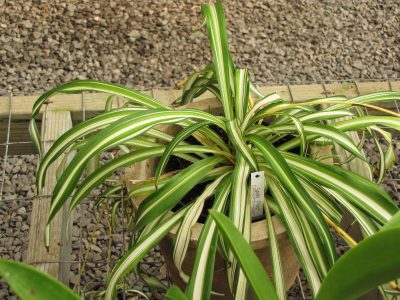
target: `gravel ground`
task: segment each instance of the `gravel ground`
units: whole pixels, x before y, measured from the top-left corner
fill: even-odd
[[[71,260],[77,262],[71,264],[70,281],[70,287],[87,295],[89,299],[97,298],[93,292],[103,291],[108,273],[127,248],[128,236],[123,229],[124,225],[120,224],[111,233],[109,229],[110,209],[98,208],[96,215],[94,211],[94,202],[92,197],[79,206],[74,214],[72,234],[72,255]],[[21,156],[12,156],[7,159],[3,193],[3,202],[0,202],[0,257],[6,259],[13,259],[19,261],[26,261],[27,255],[28,239],[33,198],[35,188],[34,184],[37,161],[37,155],[25,155]],[[157,246],[144,259],[141,264],[142,269],[162,280],[164,284],[168,285],[167,273],[163,258]],[[143,281],[131,274],[126,279],[126,289],[136,289],[145,293],[152,299],[163,299],[161,294],[149,288]],[[6,285],[0,279],[0,299],[16,299],[9,291]],[[4,157],[0,157],[0,171],[3,171]],[[103,163],[112,157],[107,153],[102,158]],[[93,191],[92,196],[100,195],[101,188]],[[79,265],[78,261],[84,261],[83,265]],[[0,174],[0,187],[2,182]],[[118,218],[122,219],[121,213]]]
[[[136,1],[113,0],[109,1],[66,1],[0,0],[0,85],[0,89],[26,94],[39,92],[69,80],[91,78],[125,84],[140,89],[160,87],[171,87],[190,73],[202,67],[210,61],[210,52],[205,30],[191,35],[191,30],[201,24],[199,4],[203,1],[184,0]],[[400,25],[400,2],[395,0],[377,1],[316,1],[251,0],[247,1],[232,0],[224,2],[227,14],[231,49],[238,65],[248,67],[259,83],[293,82],[343,79],[400,78],[400,54],[398,29]]]
[[[70,288],[79,287],[83,291],[101,291],[104,287],[104,283],[108,272],[122,254],[127,243],[128,236],[124,234],[120,226],[111,233],[109,231],[108,222],[110,211],[106,210],[101,214],[93,215],[93,201],[85,201],[77,210],[74,216],[72,250],[73,248],[72,261],[87,261],[79,277],[79,264],[74,262],[71,266],[70,283]],[[26,259],[27,243],[30,221],[30,214],[32,207],[32,200],[26,200],[34,195],[34,178],[37,162],[37,156],[33,155],[12,156],[7,159],[3,198],[5,201],[0,203],[0,257],[22,261]],[[156,276],[166,284],[168,284],[167,271],[158,246],[146,256],[142,263],[142,268],[151,274]],[[400,183],[399,179],[400,167],[400,162],[397,162],[388,173],[387,178],[381,185],[393,198],[400,207]],[[126,281],[126,287],[143,291],[152,299],[163,299],[163,295],[149,288],[142,280],[130,274]],[[378,157],[372,143],[368,142],[365,147],[369,161],[374,164],[378,161]],[[301,299],[300,283],[296,282],[288,294],[290,300]],[[0,282],[0,299],[13,299],[4,283]],[[336,236],[337,252],[342,255],[348,248],[340,238]],[[303,273],[300,274],[302,288],[307,299],[311,297]],[[396,139],[394,143],[396,156],[400,158],[400,139]],[[110,159],[110,154],[105,154],[102,160],[106,161]],[[3,167],[3,158],[0,158],[0,171]],[[108,246],[110,242],[112,246],[111,251],[108,255]],[[92,195],[98,195],[100,190],[95,190]]]
[[[209,63],[211,55],[205,31],[190,34],[201,22],[199,1],[186,0],[140,1],[67,1],[0,0],[0,89],[18,94],[38,93],[72,79],[97,79],[124,84],[140,90],[161,87],[171,87],[187,75]],[[258,83],[296,82],[345,79],[400,78],[400,54],[398,29],[400,25],[400,2],[395,0],[377,1],[303,1],[232,1],[224,1],[227,15],[231,50],[239,67],[248,67]],[[113,265],[123,251],[127,238],[119,229],[109,235],[106,217],[97,222],[93,214],[93,205],[89,202],[80,206],[74,218],[73,241],[73,260],[87,259],[80,279],[78,263],[71,265],[70,287],[79,286],[85,291],[102,289],[109,265]],[[0,257],[25,260],[32,200],[23,200],[34,195],[34,178],[37,156],[12,156],[7,162],[3,199],[8,200],[0,203]],[[142,267],[166,282],[167,274],[159,249],[155,248],[144,260]],[[130,276],[126,286],[142,290],[152,299],[162,299],[162,295],[149,289],[140,279]],[[381,184],[399,205],[400,182],[387,180]],[[4,283],[0,282],[0,299],[13,299]],[[299,299],[301,294],[298,282],[289,293],[290,299]],[[398,178],[400,166],[398,162],[387,175]],[[366,148],[373,163],[378,159],[369,143]],[[311,297],[302,273],[301,281],[306,297]],[[109,242],[113,245],[109,261],[105,259]],[[346,249],[338,238],[338,252],[343,253]],[[396,154],[400,157],[400,141],[396,140]],[[0,171],[4,164],[0,157]]]

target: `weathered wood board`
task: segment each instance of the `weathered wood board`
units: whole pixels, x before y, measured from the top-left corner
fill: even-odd
[[[50,209],[50,199],[47,195],[51,195],[56,183],[56,171],[61,159],[57,159],[48,169],[43,191],[39,191],[39,196],[33,200],[33,206],[31,216],[31,224],[29,233],[27,262],[33,265],[40,270],[46,272],[56,278],[68,285],[69,281],[71,248],[72,228],[72,219],[68,218],[67,205],[57,214],[51,224],[50,230],[51,234],[50,246],[46,249],[44,237],[44,234]],[[43,148],[45,152],[50,148],[54,141],[63,133],[72,127],[72,120],[69,111],[45,111],[42,127]]]
[[[400,81],[368,81],[370,82],[348,83],[342,83],[311,84],[293,85],[263,86],[259,88],[261,92],[266,93],[277,92],[283,99],[288,100],[292,98],[296,102],[314,98],[322,98],[326,96],[339,95],[344,95],[348,97],[353,97],[357,96],[359,92],[363,94],[374,92],[389,90],[400,91]],[[58,94],[50,98],[47,105],[44,105],[42,111],[46,110],[70,111],[74,122],[82,120],[84,110],[87,117],[97,113],[103,111],[105,103],[109,95],[105,93],[86,92],[82,94]],[[26,120],[30,118],[32,106],[39,96],[38,94],[33,96],[14,96],[12,108],[13,120],[21,119]],[[179,97],[181,90],[175,89],[166,90],[160,89],[154,89],[150,91],[143,91],[143,93],[150,95],[164,103],[169,104]],[[5,120],[8,116],[9,108],[7,95],[0,98],[0,120]],[[210,92],[206,92],[197,100],[203,100],[216,98]],[[383,106],[390,108],[396,108],[392,102]],[[120,103],[125,101],[123,99],[119,99]]]

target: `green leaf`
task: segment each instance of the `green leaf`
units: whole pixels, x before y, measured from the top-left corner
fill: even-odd
[[[380,231],[383,231],[400,227],[400,211],[398,211],[381,229]]]
[[[51,204],[51,211],[49,221],[53,218],[56,213],[63,203],[63,201],[73,190],[83,172],[85,166],[88,160],[94,155],[102,151],[124,143],[145,132],[157,124],[164,123],[178,122],[185,118],[197,118],[219,123],[219,126],[224,127],[224,123],[221,119],[206,113],[196,110],[175,111],[169,110],[152,109],[134,114],[121,119],[115,122],[104,129],[97,135],[90,139],[75,156],[54,188]]]
[[[377,138],[372,130],[369,130],[369,132],[377,150],[378,150],[379,158],[377,170],[378,170],[378,175],[376,179],[376,183],[379,184],[381,183],[384,178],[386,170],[385,158],[385,154],[382,147],[380,142]]]
[[[250,89],[251,93],[252,93],[258,97],[261,98],[265,97],[264,96],[252,82],[250,80]]]
[[[323,121],[340,118],[353,116],[354,114],[347,110],[337,110],[333,111],[319,111],[312,113],[306,114],[298,119],[304,123],[309,123],[317,121]]]
[[[40,134],[35,119],[39,112],[44,102],[51,97],[59,93],[66,93],[71,92],[78,93],[84,91],[94,91],[110,93],[118,96],[122,96],[136,103],[152,108],[160,108],[169,109],[168,106],[146,95],[141,93],[117,84],[109,83],[93,80],[78,80],[67,83],[48,91],[40,96],[34,104],[32,110],[31,120],[29,126],[29,132],[34,143],[37,148],[40,155],[42,154],[42,150]]]
[[[150,179],[136,184],[128,191],[128,197],[147,197],[156,190],[154,177]],[[233,170],[232,166],[222,166],[213,169],[204,177],[200,183],[205,182],[212,180],[225,173]],[[167,173],[160,177],[158,184],[159,188],[165,184],[171,177],[171,173]],[[173,172],[174,174],[178,172]]]
[[[50,97],[55,95],[55,94],[68,92],[69,91],[79,92],[86,91],[93,91],[109,93],[115,95],[124,97],[139,104],[146,106],[150,108],[168,108],[168,106],[154,99],[149,96],[120,85],[116,84],[93,80],[75,80],[50,90],[40,96],[34,104],[32,111],[32,119],[38,114],[43,103]]]
[[[307,143],[306,136],[303,124],[299,119],[289,114],[281,113],[284,117],[285,116],[292,121],[298,133],[298,138],[300,142],[300,155],[303,156],[305,152]]]
[[[336,200],[338,203],[342,204],[345,209],[353,216],[363,230],[363,233],[367,236],[371,236],[377,232],[378,230],[377,224],[376,224],[375,220],[351,203],[345,198],[341,196],[342,195],[330,189],[326,189]]]
[[[218,100],[222,100],[221,99],[220,93],[217,87],[215,86],[217,82],[216,82],[214,78],[200,77],[195,80],[195,81],[193,85],[190,89],[183,91],[181,98],[179,102],[180,105],[184,105],[186,104],[194,101],[194,99],[200,96],[205,92],[208,90],[209,91],[214,94],[214,95]]]
[[[235,89],[236,87],[235,96],[235,112],[236,118],[240,124],[241,124],[247,111],[248,106],[249,90],[249,80],[248,73],[246,69],[236,69],[235,78]]]
[[[330,271],[322,284],[316,300],[335,300],[339,299],[348,300],[356,299],[376,287],[392,280],[400,277],[400,245],[399,241],[400,231],[400,227],[398,226],[378,233],[362,241],[355,247],[346,252],[336,263]]]
[[[385,91],[385,92],[370,93],[370,94],[358,96],[358,97],[348,99],[344,102],[344,104],[339,104],[333,105],[325,109],[325,111],[328,111],[340,109],[347,107],[352,104],[345,104],[345,103],[346,101],[350,102],[361,103],[369,103],[382,102],[395,101],[399,99],[400,99],[400,92]]]
[[[294,170],[310,180],[335,191],[345,198],[349,202],[366,213],[379,223],[383,224],[391,218],[398,210],[388,194],[384,192],[381,188],[372,183],[368,180],[357,174],[335,166],[328,165],[303,157],[290,153],[283,152],[283,155]]]
[[[175,136],[167,146],[159,161],[158,161],[155,173],[155,184],[157,187],[158,181],[165,168],[174,148],[180,143],[200,128],[202,127],[210,124],[210,122],[204,121],[202,122],[198,122],[191,125],[183,129],[177,134]]]
[[[281,101],[274,103],[266,107],[257,113],[254,119],[262,119],[268,116],[273,115],[280,111],[295,109],[296,113],[298,109],[305,110],[310,110],[308,111],[313,112],[316,110],[312,107],[315,105],[319,105],[324,102],[335,101],[346,101],[348,98],[341,96],[334,96],[327,98],[312,99],[302,102],[304,103],[295,103],[288,101]],[[307,104],[313,101],[317,102],[314,104]]]
[[[210,214],[214,219],[220,232],[224,237],[230,248],[234,253],[241,268],[245,274],[248,281],[253,290],[253,292],[258,299],[279,299],[272,284],[263,266],[250,246],[245,240],[242,235],[229,219],[222,214],[214,210],[210,210]]]
[[[168,290],[166,294],[167,299],[172,300],[189,300],[179,287],[178,287],[174,285],[169,289]]]
[[[215,257],[217,249],[217,237],[216,224],[211,216],[209,214],[208,216],[199,237],[192,273],[186,289],[186,295],[190,298],[188,299],[197,300],[202,299],[207,300],[210,298],[213,280]],[[217,189],[216,194],[215,201],[213,205],[213,210],[220,212],[223,212],[225,206],[227,201],[231,185],[231,176],[226,176]]]
[[[240,265],[237,268],[237,261],[231,259],[232,264],[232,268],[237,274],[237,280],[235,281],[236,285],[234,285],[233,293],[234,293],[235,300],[243,300],[247,298],[248,286],[248,281],[246,275]],[[251,216],[251,200],[250,189],[249,189],[245,199],[245,203],[244,222],[242,232],[242,236],[249,245],[251,241],[251,222],[252,224]]]
[[[176,175],[163,186],[143,201],[139,207],[136,216],[135,230],[141,230],[145,226],[159,214],[174,207],[193,187],[199,183],[205,174],[212,169],[212,168],[223,160],[221,157],[209,157],[191,165]]]
[[[207,185],[203,192],[195,199],[193,205],[187,212],[184,217],[180,225],[176,235],[174,239],[173,252],[173,258],[175,265],[180,273],[183,273],[182,269],[182,265],[184,261],[191,237],[192,228],[196,223],[204,207],[205,201],[214,194],[216,189],[222,180],[228,173],[222,175],[211,183]]]
[[[232,143],[236,151],[238,151],[241,155],[248,163],[252,169],[253,170],[258,170],[258,165],[257,160],[254,154],[249,147],[245,142],[243,138],[243,135],[241,130],[236,119],[235,120],[229,121],[227,122],[226,131],[230,140]]]
[[[264,210],[265,212],[268,231],[268,236],[271,252],[273,271],[274,284],[279,298],[281,300],[286,300],[286,288],[284,278],[284,273],[282,265],[281,257],[278,240],[275,231],[274,225],[272,221],[272,217],[268,205],[266,201],[264,201]]]
[[[336,257],[336,253],[332,238],[328,227],[324,220],[320,211],[311,197],[301,184],[289,166],[285,159],[271,143],[264,139],[258,136],[250,136],[249,139],[261,152],[263,156],[268,163],[281,184],[293,198],[302,210],[308,219],[312,222],[319,234],[324,246],[329,263],[333,265]]]
[[[246,202],[248,191],[248,184],[247,182],[249,174],[249,166],[243,157],[237,154],[237,158],[235,167],[232,178],[232,182],[230,202],[229,215],[235,227],[244,235],[246,212]],[[228,270],[228,281],[230,285],[231,289],[235,289],[239,286],[234,283],[237,270],[236,271],[237,262],[234,257],[234,254],[230,251],[228,251],[228,259],[231,266]]]
[[[390,116],[361,116],[363,117],[353,118],[354,119],[340,121],[332,124],[331,125],[338,129],[342,131],[350,131],[364,128],[375,125],[380,125],[389,127],[394,129],[400,132],[400,119],[396,117]]]
[[[307,242],[301,226],[299,218],[293,206],[293,200],[287,195],[273,178],[269,178],[272,195],[279,207],[281,219],[284,223],[293,246],[297,254],[298,258],[307,278],[308,283],[314,294],[316,294],[320,286],[321,282],[319,274],[310,252],[307,246]]]
[[[35,120],[33,119],[31,119],[29,123],[28,131],[30,136],[37,151],[39,156],[39,160],[40,160],[43,154],[42,145],[39,129],[38,128]]]
[[[299,177],[301,183],[325,215],[326,215],[337,224],[339,224],[341,220],[343,215],[343,211],[339,205],[337,204],[336,200],[323,190],[323,188],[317,185],[303,177]]]
[[[18,295],[21,300],[52,300],[56,299],[61,300],[79,300],[80,298],[64,285],[60,282],[48,275],[38,271],[34,267],[18,262],[6,260],[0,260],[0,275],[10,286],[13,291]]]
[[[326,275],[330,267],[326,255],[324,255],[325,252],[324,247],[320,238],[318,232],[313,224],[307,219],[305,215],[299,207],[294,205],[295,211],[297,215],[300,222],[306,243],[307,243],[310,254],[318,271],[320,278],[324,278]]]
[[[330,124],[330,127],[333,127],[342,132],[351,131],[362,129],[372,126],[379,125],[386,126],[394,129],[400,132],[400,122],[399,118],[388,116],[364,116],[351,119],[345,120]],[[285,151],[292,149],[300,144],[298,139],[294,139],[278,147],[280,150]],[[321,136],[317,130],[314,134],[310,133],[307,137],[307,140],[310,141],[318,138]],[[280,130],[278,131],[289,129],[294,126],[288,125],[284,125],[281,127],[277,127],[273,129]],[[251,133],[260,133],[260,130],[261,129],[248,131]],[[305,130],[307,131],[308,125],[304,125]]]
[[[113,105],[115,98],[116,100],[116,95],[112,95],[108,97],[106,101],[105,107],[105,111],[107,112],[113,110]]]
[[[391,168],[395,161],[395,156],[393,148],[392,138],[392,134],[388,131],[384,130],[377,126],[371,126],[370,128],[375,131],[379,133],[387,143],[387,149],[384,153],[384,157],[385,167],[387,169]]]
[[[149,232],[138,242],[131,248],[128,251],[123,257],[119,259],[118,263],[114,267],[110,277],[108,281],[107,290],[105,298],[107,300],[114,300],[115,296],[115,289],[120,279],[133,269],[147,253],[152,248],[179,222],[184,215],[187,209],[190,208],[190,204],[184,208],[173,214],[163,222],[159,224]]]
[[[277,101],[281,100],[281,98],[278,94],[274,93],[267,95],[261,99],[257,102],[255,104],[248,113],[245,114],[245,118],[241,126],[241,128],[244,132],[250,124],[251,126],[251,120],[255,122],[258,120],[253,120],[252,118],[255,114],[257,111],[270,104]]]
[[[36,185],[38,190],[41,190],[43,186],[46,172],[51,163],[55,161],[70,146],[86,135],[103,128],[116,121],[124,117],[134,114],[139,110],[136,109],[126,109],[116,110],[100,115],[78,124],[67,131],[57,139],[44,156],[40,163],[37,173],[36,180]]]
[[[349,136],[344,133],[333,126],[323,125],[305,125],[304,123],[303,128],[306,134],[305,137],[308,142],[317,138],[324,137],[338,143],[342,147],[360,159],[365,160],[365,158]],[[288,150],[288,146],[289,144],[291,149],[295,145],[301,144],[302,142],[300,136],[278,147],[278,149],[283,151]],[[298,130],[296,126],[287,125],[285,126],[281,126],[278,128],[272,128],[275,130],[286,130],[293,127],[293,130]]]
[[[214,68],[218,82],[223,106],[226,118],[231,121],[234,117],[233,110],[232,92],[230,84],[230,81],[233,76],[233,71],[230,66],[230,56],[228,46],[228,41],[226,23],[222,3],[218,2],[214,4],[202,4],[201,9],[207,27],[210,44],[213,56]]]
[[[120,168],[130,166],[138,162],[148,159],[160,156],[165,150],[165,146],[160,146],[158,147],[154,147],[137,150],[120,156],[103,165],[87,177],[84,180],[77,188],[71,200],[69,211],[70,212],[96,187],[106,180],[112,173]],[[183,153],[191,153],[195,151],[198,152],[213,153],[213,150],[202,146],[177,146],[173,151],[174,154]],[[68,194],[64,194],[59,203],[60,207],[66,201],[69,195]]]

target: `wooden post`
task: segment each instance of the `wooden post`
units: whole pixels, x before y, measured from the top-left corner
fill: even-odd
[[[59,157],[48,169],[43,191],[39,191],[39,197],[34,199],[31,217],[31,224],[29,234],[28,250],[27,261],[38,269],[47,273],[63,282],[67,285],[69,284],[69,278],[71,254],[72,224],[72,218],[68,218],[67,206],[65,205],[55,217],[50,226],[50,244],[49,248],[45,248],[45,231],[50,208],[50,196],[56,184],[56,171],[61,159]],[[45,111],[43,117],[42,128],[43,148],[44,152],[48,151],[56,139],[66,131],[72,127],[72,121],[70,112],[66,111]]]

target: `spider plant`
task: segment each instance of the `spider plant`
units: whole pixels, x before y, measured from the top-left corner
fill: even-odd
[[[242,262],[235,257],[236,250],[221,234],[214,219],[208,214],[199,239],[192,274],[184,274],[181,267],[187,250],[192,228],[197,221],[206,201],[210,201],[214,212],[226,215],[248,244],[252,222],[249,174],[256,171],[264,171],[266,192],[264,202],[264,211],[270,236],[269,240],[273,264],[274,289],[279,299],[285,299],[286,295],[281,256],[271,219],[273,213],[284,225],[313,294],[317,294],[326,275],[338,259],[330,228],[336,230],[350,242],[349,238],[339,227],[344,211],[349,211],[360,226],[365,237],[373,236],[398,210],[391,198],[374,181],[379,182],[394,160],[394,153],[391,147],[391,134],[385,128],[400,130],[399,115],[372,104],[400,99],[400,92],[382,92],[351,98],[336,96],[293,103],[284,100],[275,93],[263,96],[252,83],[247,70],[235,66],[229,51],[225,17],[221,2],[215,4],[203,4],[201,8],[211,47],[213,62],[203,70],[195,73],[184,82],[183,93],[177,103],[184,104],[192,101],[206,91],[210,91],[221,103],[224,115],[214,115],[208,112],[187,108],[174,108],[147,95],[116,84],[90,80],[73,81],[50,90],[42,95],[34,105],[30,130],[33,139],[41,154],[40,136],[35,121],[43,103],[56,93],[79,93],[83,91],[99,91],[126,98],[127,102],[123,108],[110,109],[112,98],[107,103],[106,112],[77,125],[61,136],[41,159],[36,182],[38,191],[42,190],[47,168],[68,149],[77,150],[77,154],[65,165],[52,195],[49,222],[70,197],[69,210],[73,211],[90,193],[93,189],[103,183],[117,170],[148,159],[159,158],[155,176],[140,192],[147,197],[141,204],[135,216],[132,232],[133,244],[115,266],[109,278],[106,299],[114,299],[115,288],[123,276],[134,269],[147,252],[152,248],[175,226],[179,227],[174,243],[174,260],[187,284],[185,293],[189,299],[208,299],[211,295],[215,257],[217,250],[226,260],[228,279],[235,299],[245,299],[248,288],[248,273]],[[346,169],[341,165],[328,165],[313,157],[308,148],[313,145],[333,144],[348,151],[354,159],[366,160],[360,145],[356,145],[347,133],[353,131],[367,132],[381,136],[389,143],[385,152],[377,142],[381,156],[376,178],[366,179]],[[77,185],[91,160],[102,152],[121,147],[125,152],[90,173]],[[169,176],[162,176],[171,155],[190,162],[189,166]],[[187,193],[200,184],[209,184],[198,197],[175,212],[171,212]],[[183,129],[173,137],[156,128],[160,124],[177,124]],[[364,113],[365,108],[386,112],[387,116],[369,116]],[[189,135],[197,140],[196,144],[187,143]],[[228,142],[219,136],[218,131],[225,132]]]

